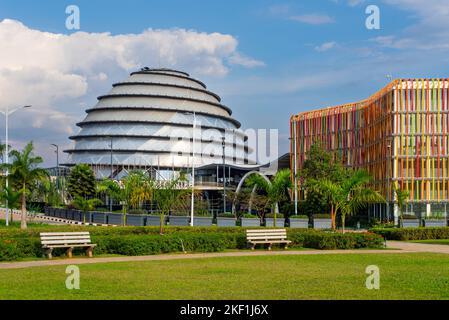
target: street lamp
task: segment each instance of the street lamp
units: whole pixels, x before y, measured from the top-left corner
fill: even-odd
[[[59,146],[56,144],[51,144],[51,146],[53,146],[57,149],[55,150],[56,156],[56,186],[59,194],[60,190],[59,179]]]
[[[225,163],[225,136],[222,136],[222,150],[223,170],[223,212],[225,215],[226,211],[226,183],[225,179],[226,175],[225,168],[226,164]]]
[[[113,138],[112,136],[108,137],[110,138],[110,178],[112,181],[113,177]],[[113,200],[110,194],[109,196],[109,203],[110,211],[112,214],[112,210]]]
[[[190,226],[192,226],[193,228],[194,212],[194,197],[195,177],[195,168],[194,164],[195,160],[195,141],[196,121],[196,112],[186,112],[183,114],[192,115],[193,113],[193,122],[192,143],[192,183],[191,204],[191,217]]]
[[[0,111],[2,113],[5,115],[5,153],[4,162],[5,164],[9,164],[9,156],[8,135],[8,121],[9,115],[14,113],[16,111],[23,108],[29,108],[32,106],[30,105],[24,105],[26,106],[17,107],[11,110],[7,107],[6,106],[6,111]],[[6,226],[10,225],[9,224],[9,214],[8,201],[6,198],[6,210],[5,214]],[[5,176],[6,174],[6,188],[10,187],[9,186],[9,178],[8,180],[9,173],[9,169],[7,166]]]

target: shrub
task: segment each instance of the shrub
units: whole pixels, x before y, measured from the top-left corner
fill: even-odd
[[[71,226],[50,226],[36,226],[27,230],[13,229],[0,229],[0,261],[7,261],[16,260],[28,257],[42,257],[43,253],[38,233],[45,231],[49,232],[62,231],[66,232],[81,231],[90,231],[93,243],[96,243],[95,254],[148,255],[173,252],[182,252],[184,245],[184,250],[190,252],[215,252],[230,249],[243,249],[247,247],[245,228],[233,227],[220,228],[216,227],[165,227],[165,235],[159,235],[159,227],[93,227]],[[287,229],[288,239],[292,241],[291,246],[296,247],[304,247],[321,249],[380,248],[384,241],[380,235],[367,233],[350,233],[342,234],[315,230],[299,229]],[[53,252],[55,256],[64,254],[65,249],[58,249]],[[75,252],[83,252],[81,248]]]
[[[306,215],[292,215],[288,218],[293,219],[308,219],[310,218]]]
[[[276,218],[279,219],[284,219],[284,215],[281,213],[280,213],[276,215]],[[270,213],[268,214],[267,215],[266,213],[265,218],[274,218],[274,214]]]
[[[331,218],[330,214],[314,214],[313,217],[315,219],[329,219]]]
[[[254,214],[245,213],[247,214],[243,214],[242,217],[245,218],[260,218],[256,215],[252,215]]]
[[[411,240],[416,240],[439,239],[449,239],[449,227],[427,227],[425,228],[420,227],[416,228],[374,228],[369,231],[371,231],[382,236],[386,239],[391,240],[400,240],[404,241]]]
[[[143,209],[130,209],[129,211],[128,209],[128,214],[137,215],[147,215],[148,213],[148,211]]]
[[[216,217],[227,218],[235,218],[235,215],[231,213],[220,213],[216,215],[218,216]]]
[[[292,241],[291,246],[318,249],[347,249],[370,248],[382,248],[384,244],[383,238],[379,235],[372,233],[344,233],[346,234],[315,230],[301,229],[288,229],[288,239]]]

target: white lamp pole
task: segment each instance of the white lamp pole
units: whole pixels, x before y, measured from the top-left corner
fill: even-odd
[[[24,108],[28,108],[32,106],[30,105],[25,105],[27,106],[18,107],[11,110],[10,111],[8,106],[5,111],[0,111],[2,113],[5,115],[5,153],[4,162],[5,164],[9,164],[9,156],[8,135],[8,121],[9,115],[20,109]],[[6,198],[6,210],[5,214],[6,226],[9,226],[9,214],[8,201]],[[6,168],[6,188],[10,187],[9,186],[9,178],[8,180],[9,172],[9,168]]]
[[[191,219],[190,224],[193,228],[194,212],[194,197],[195,177],[195,141],[196,121],[196,114],[197,113],[193,112],[193,124],[192,143],[192,185],[191,204]]]

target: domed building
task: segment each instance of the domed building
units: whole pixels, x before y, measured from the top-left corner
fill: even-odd
[[[166,179],[185,168],[208,168],[210,176],[217,175],[210,180],[218,182],[219,166],[223,163],[230,167],[247,167],[248,149],[245,145],[246,136],[240,129],[240,123],[232,117],[232,112],[230,108],[221,103],[221,98],[216,94],[208,90],[205,84],[184,72],[168,69],[157,69],[144,68],[131,74],[123,81],[112,85],[112,89],[105,95],[100,96],[96,105],[86,110],[87,114],[84,120],[78,123],[80,130],[77,135],[70,137],[74,142],[74,148],[66,151],[69,155],[67,165],[74,165],[78,163],[86,163],[92,166],[98,178],[111,177],[117,179],[134,169],[141,168],[151,170],[156,178]],[[223,149],[225,157],[223,161]]]

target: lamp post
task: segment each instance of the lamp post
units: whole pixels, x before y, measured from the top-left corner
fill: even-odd
[[[392,159],[391,158],[391,144],[390,140],[387,140],[387,164],[386,168],[387,172],[386,174],[387,184],[386,182],[387,192],[386,196],[387,204],[387,221],[389,221],[390,215],[390,202],[391,198],[390,187],[390,167],[391,163],[390,163]]]
[[[226,211],[226,183],[225,176],[226,178],[225,165],[225,136],[222,136],[222,150],[223,170],[223,212],[225,215]]]
[[[192,183],[191,204],[191,217],[190,226],[192,226],[193,228],[194,212],[194,198],[195,178],[195,164],[194,166],[195,160],[195,141],[196,121],[196,112],[185,112],[186,115],[192,115],[193,113],[193,122],[192,143]]]
[[[110,178],[112,181],[113,177],[113,140],[112,136],[108,137],[110,138]],[[109,196],[109,204],[111,214],[112,212],[112,207],[113,203],[112,198],[113,197]]]
[[[56,154],[56,185],[58,193],[60,192],[59,175],[59,146],[56,144],[50,144],[56,148],[55,152]]]
[[[8,135],[8,119],[10,114],[12,114],[16,111],[23,108],[29,108],[32,106],[30,105],[24,105],[26,106],[17,107],[11,110],[7,106],[6,111],[0,111],[2,113],[5,115],[5,153],[4,162],[5,164],[9,164],[9,156]],[[6,226],[10,225],[9,224],[9,214],[8,201],[6,198],[6,210],[5,214]],[[6,174],[5,172],[6,180],[6,188],[10,187],[9,186],[9,178],[8,180],[9,172],[9,168],[6,168]]]

